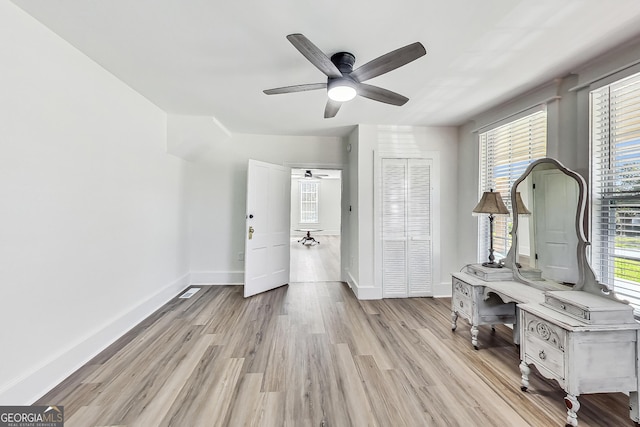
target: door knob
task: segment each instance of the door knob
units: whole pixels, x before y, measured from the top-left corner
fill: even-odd
[[[250,225],[248,232],[248,239],[252,239],[254,231],[254,228],[251,226]]]

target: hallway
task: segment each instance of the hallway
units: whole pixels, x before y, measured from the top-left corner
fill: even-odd
[[[304,233],[299,236],[292,236],[290,258],[291,260],[290,283],[305,282],[315,282],[340,281],[340,235],[314,235],[313,237],[320,242],[320,244],[304,245],[298,242]]]

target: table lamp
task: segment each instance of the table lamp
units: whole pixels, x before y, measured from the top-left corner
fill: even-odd
[[[477,205],[473,210],[473,215],[484,214],[489,214],[490,236],[489,261],[482,264],[484,267],[497,268],[502,268],[501,264],[495,262],[493,243],[493,224],[494,216],[499,215],[509,215],[509,211],[506,207],[501,197],[500,193],[494,192],[492,188],[489,192],[484,192],[481,199]]]
[[[526,206],[523,201],[520,192],[516,192],[516,207],[515,211],[517,215],[523,215],[527,216],[532,214],[531,213]]]

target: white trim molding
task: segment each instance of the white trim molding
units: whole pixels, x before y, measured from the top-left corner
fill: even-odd
[[[189,283],[193,285],[197,284],[208,285],[244,285],[244,271],[192,271],[190,274],[190,278]]]
[[[347,273],[347,283],[350,287],[358,300],[373,300],[382,299],[382,294],[381,289],[373,286],[361,286],[353,277],[348,271]]]

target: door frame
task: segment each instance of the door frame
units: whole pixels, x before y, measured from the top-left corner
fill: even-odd
[[[345,206],[348,202],[345,196],[345,182],[349,182],[345,178],[345,172],[349,166],[345,164],[321,163],[284,162],[284,166],[288,167],[291,169],[318,169],[341,170],[341,199],[340,204],[341,208],[340,241],[340,280],[349,283],[346,279],[348,265],[345,261],[348,257],[349,251],[347,238],[343,238],[348,231],[348,217],[345,217],[349,211]],[[288,209],[292,209],[290,205]],[[291,205],[291,200],[289,204]]]

